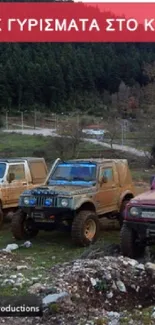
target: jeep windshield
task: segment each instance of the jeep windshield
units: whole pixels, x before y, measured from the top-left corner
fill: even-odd
[[[48,181],[48,185],[59,184],[64,184],[87,185],[91,185],[96,183],[96,164],[88,163],[59,163],[53,173],[50,176]]]
[[[6,169],[6,163],[0,163],[0,178],[1,180],[4,176]]]

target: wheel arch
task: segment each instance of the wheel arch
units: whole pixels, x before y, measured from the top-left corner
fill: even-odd
[[[84,211],[91,211],[96,212],[96,208],[94,204],[90,201],[86,201],[82,203],[81,204],[76,210],[76,214],[77,213],[83,210]]]
[[[123,202],[126,201],[130,201],[133,197],[134,199],[134,195],[131,191],[127,191],[123,193],[120,198],[119,204],[119,208],[120,208]]]

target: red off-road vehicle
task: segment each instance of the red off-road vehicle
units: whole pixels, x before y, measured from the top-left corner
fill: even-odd
[[[151,179],[151,183],[150,190],[134,197],[126,206],[124,220],[122,228],[120,233],[121,249],[123,255],[132,258],[134,258],[144,254],[146,246],[155,245],[155,175]]]

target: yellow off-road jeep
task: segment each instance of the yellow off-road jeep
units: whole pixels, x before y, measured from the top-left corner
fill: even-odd
[[[71,231],[71,235],[74,242],[83,246],[88,245],[97,239],[99,232],[99,219],[104,216],[110,218],[118,218],[121,224],[123,220],[123,212],[126,204],[130,199],[134,197],[134,188],[127,160],[117,159],[119,160],[101,159],[89,159],[62,161],[58,158],[53,165],[44,185],[25,192],[20,196],[19,204],[20,210],[14,216],[12,223],[12,232],[16,239],[30,238],[36,235],[39,230],[51,231],[52,230],[62,228],[62,226],[68,226]]]
[[[46,164],[44,158],[20,158],[16,159],[0,159],[0,226],[3,222],[3,217],[12,218],[13,214],[18,208],[18,203],[20,195],[24,192],[25,189],[30,189],[34,187],[38,186],[44,183],[48,173]]]

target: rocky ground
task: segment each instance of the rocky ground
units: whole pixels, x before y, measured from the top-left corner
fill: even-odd
[[[120,256],[119,245],[105,245],[101,247],[90,248],[83,253],[80,259],[61,264],[57,264],[46,271],[44,267],[41,267],[36,270],[31,269],[28,258],[22,260],[17,255],[7,252],[0,252],[0,286],[4,289],[11,288],[13,294],[18,296],[19,288],[24,287],[31,294],[37,295],[43,303],[43,317],[15,317],[11,318],[5,317],[0,317],[0,324],[4,323],[7,325],[17,325],[21,324],[40,325],[44,324],[51,325],[119,325],[124,324],[136,325],[155,324],[155,311],[154,307],[155,301],[155,264],[151,262],[151,256],[148,254],[140,261],[133,260]],[[29,276],[30,269],[35,272],[35,276]]]

